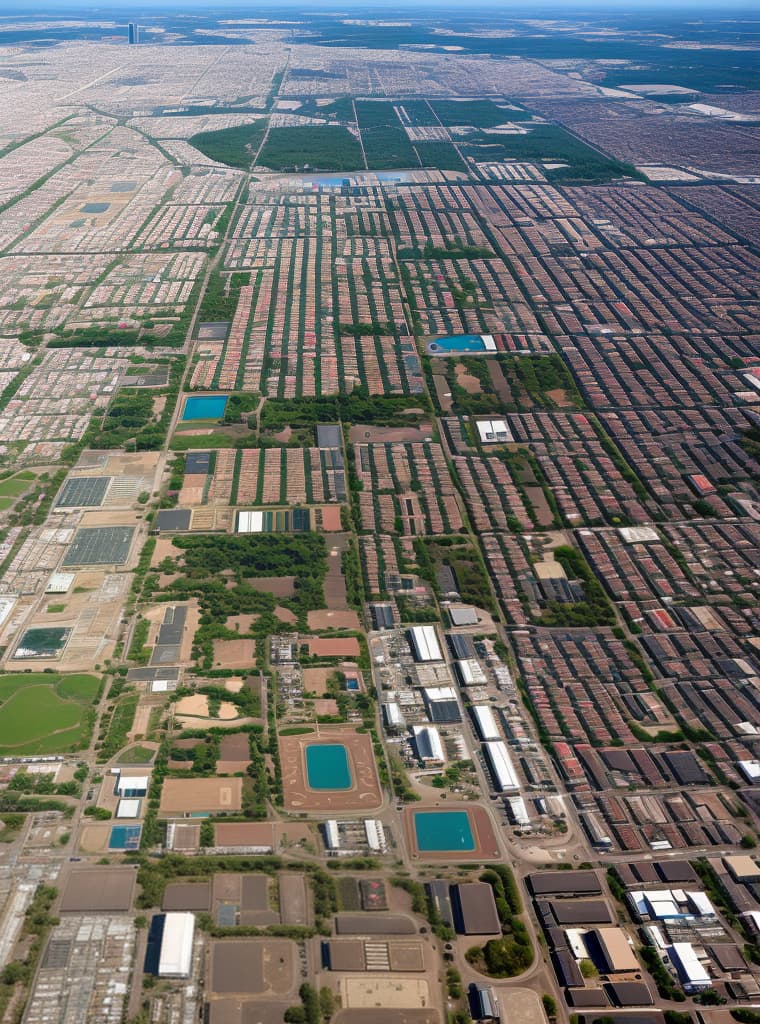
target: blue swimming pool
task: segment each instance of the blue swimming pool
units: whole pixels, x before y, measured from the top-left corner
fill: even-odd
[[[480,353],[490,351],[497,351],[492,336],[470,335],[455,335],[435,339],[429,342],[427,348],[429,353],[443,355],[450,353]]]
[[[141,825],[114,825],[111,829],[108,845],[109,850],[135,850],[139,849],[140,838],[141,834]]]
[[[438,812],[426,811],[414,813],[414,823],[417,846],[420,852],[469,852],[475,850],[475,842],[468,813],[464,811],[448,811]]]
[[[220,395],[204,395],[199,396],[191,396],[186,399],[182,415],[182,421],[221,419],[224,414],[228,400],[228,396]]]
[[[306,747],[306,758],[307,780],[310,788],[316,790],[346,790],[351,788],[352,782],[346,747],[342,744],[311,744]]]
[[[351,691],[359,691],[359,683],[357,678],[346,678],[346,690]]]

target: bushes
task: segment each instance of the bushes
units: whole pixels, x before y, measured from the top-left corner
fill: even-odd
[[[137,694],[131,694],[118,702],[111,712],[107,712],[101,720],[101,742],[97,750],[97,758],[99,764],[111,759],[126,744],[129,731],[132,727],[139,698]]]
[[[582,582],[584,600],[572,603],[552,601],[548,602],[547,608],[538,621],[542,626],[583,627],[610,626],[616,622],[615,612],[602,587],[581,553],[575,548],[568,546],[560,546],[554,550],[554,558],[564,567],[568,579]]]

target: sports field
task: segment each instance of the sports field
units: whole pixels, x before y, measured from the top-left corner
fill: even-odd
[[[100,679],[91,675],[59,675],[47,673],[0,674],[0,756],[62,753],[82,749],[89,741],[92,715],[91,709],[100,689]]]

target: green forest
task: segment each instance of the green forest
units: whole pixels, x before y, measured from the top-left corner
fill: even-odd
[[[271,128],[258,160],[257,165],[280,171],[322,170],[327,171],[348,171],[365,169],[360,143],[345,127],[329,125],[307,125],[307,126]]]

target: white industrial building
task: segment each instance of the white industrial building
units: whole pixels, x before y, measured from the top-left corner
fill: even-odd
[[[337,820],[331,819],[324,822],[324,829],[325,845],[328,850],[338,850],[340,847],[340,838]]]
[[[760,783],[760,760],[741,760],[737,762],[737,766],[749,784],[756,784]]]
[[[158,973],[159,977],[189,977],[192,969],[192,958],[195,918],[191,912],[170,912],[165,914],[164,927],[161,944]]]
[[[479,663],[476,659],[462,659],[455,663],[457,675],[458,675],[462,686],[479,685],[486,683],[486,675]]]
[[[382,705],[385,722],[388,729],[400,729],[404,727],[405,721],[402,713],[399,704],[395,702],[389,702]]]
[[[712,983],[709,974],[697,956],[692,943],[675,943],[668,947],[666,951],[678,974],[685,991],[690,992],[699,991],[711,987]]]
[[[517,826],[524,828],[530,828],[531,822],[524,799],[520,796],[513,796],[506,799],[506,809],[511,821]]]
[[[46,594],[62,594],[67,593],[74,582],[75,578],[75,573],[62,573],[54,573],[49,579],[45,591]]]
[[[716,912],[708,896],[703,891],[687,891],[679,889],[665,889],[663,890],[633,890],[628,893],[628,900],[635,914],[641,919],[667,920],[672,919],[707,918],[716,917]]]
[[[140,814],[140,809],[141,801],[138,799],[120,799],[118,803],[115,815],[117,819],[127,818],[132,819],[138,818]]]
[[[431,625],[411,627],[408,633],[415,660],[419,662],[438,661],[443,660],[443,656],[435,628]]]
[[[501,736],[492,708],[487,705],[473,705],[471,710],[476,729],[481,740],[485,741],[500,740]]]
[[[446,759],[440,735],[434,726],[414,726],[412,730],[416,749],[421,761],[443,764]]]
[[[146,796],[149,784],[149,776],[129,776],[120,774],[116,784],[116,794],[121,797],[133,798]]]
[[[507,423],[504,419],[487,419],[485,420],[477,420],[476,425],[481,443],[512,443],[514,439],[511,431]]]
[[[481,744],[491,774],[494,787],[498,792],[513,792],[519,790],[519,781],[506,745],[503,741],[492,741]]]
[[[260,510],[240,510],[237,516],[237,532],[245,534],[256,533],[261,533],[264,529],[264,513]]]
[[[387,851],[387,844],[383,825],[381,821],[376,819],[365,819],[364,824],[367,843],[371,851],[383,853]]]

